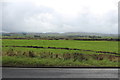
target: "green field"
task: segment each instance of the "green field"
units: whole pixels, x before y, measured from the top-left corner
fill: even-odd
[[[72,67],[109,67],[117,67],[118,65],[118,60],[119,56],[118,49],[118,41],[86,41],[68,40],[33,40],[15,39],[3,39],[2,42],[3,49],[2,47],[3,54],[2,52],[3,58],[3,66],[14,66],[29,67],[33,67],[50,66],[56,66],[65,67],[63,66]],[[43,48],[38,48],[20,47],[13,47],[16,46],[32,46],[45,47]],[[54,47],[57,49],[51,49],[47,47]],[[68,50],[70,49],[81,49],[79,50]],[[70,48],[68,49],[59,49],[61,48]],[[115,54],[109,54],[111,53],[117,53]],[[97,52],[97,51],[102,51],[98,53]],[[104,53],[104,52],[108,52],[109,53]]]
[[[83,41],[69,40],[11,40],[7,39],[9,40],[3,40],[2,43],[3,46],[36,46],[51,47],[59,47],[70,48],[74,48],[87,50],[102,51],[114,52],[118,53],[118,42],[116,41]]]

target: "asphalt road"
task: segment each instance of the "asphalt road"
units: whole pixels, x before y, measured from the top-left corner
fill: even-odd
[[[73,68],[3,68],[2,71],[2,77],[5,78],[118,78],[118,69],[111,69],[113,68],[109,69],[103,69],[105,68],[101,69],[103,68],[99,69],[101,68],[98,69],[94,68],[96,69],[86,68],[88,69],[84,68],[75,68],[77,69]]]

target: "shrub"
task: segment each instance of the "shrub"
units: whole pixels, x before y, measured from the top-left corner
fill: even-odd
[[[36,56],[34,52],[33,51],[29,51],[28,55],[29,53],[29,57],[35,57]]]

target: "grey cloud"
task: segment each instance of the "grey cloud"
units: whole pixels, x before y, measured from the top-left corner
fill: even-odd
[[[78,31],[86,32],[90,32],[107,33],[117,33],[117,23],[118,25],[117,19],[117,15],[116,11],[111,11],[101,17],[93,15],[91,12],[87,11],[85,12],[87,13],[80,14],[75,18],[70,18],[70,20],[69,20],[65,18],[60,14],[53,9],[48,7],[42,6],[39,7],[34,5],[31,3],[4,3],[3,8],[3,31],[14,32],[50,32],[48,31],[55,32],[80,32]],[[88,10],[90,9],[86,9],[84,10]]]
[[[3,30],[11,32],[13,32],[26,31],[30,29],[25,27],[28,27],[26,26],[25,25],[24,19],[30,18],[32,16],[42,13],[49,13],[53,12],[52,9],[42,6],[38,7],[35,6],[31,3],[23,3],[19,4],[21,3],[18,4],[6,3],[3,9],[3,14],[4,12],[3,17]]]

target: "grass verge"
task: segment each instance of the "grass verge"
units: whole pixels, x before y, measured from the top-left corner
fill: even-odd
[[[107,67],[118,67],[118,62],[113,62],[106,59],[107,60],[101,60],[103,61],[97,60],[92,60],[92,59],[88,61],[75,61],[75,63],[72,59],[70,60],[53,59],[49,58],[44,59],[40,58],[34,58],[24,57],[10,56],[3,56],[2,59],[2,66],[17,67],[104,67],[102,66]]]

